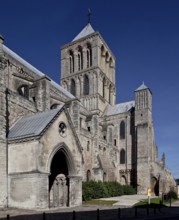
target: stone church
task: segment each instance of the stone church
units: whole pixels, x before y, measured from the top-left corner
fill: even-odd
[[[61,47],[61,86],[23,59],[4,44],[4,39],[0,35],[0,177],[0,207],[37,208],[44,208],[70,206],[76,206],[82,204],[82,181],[94,180],[99,181],[116,181],[122,184],[128,184],[136,188],[138,194],[146,194],[149,186],[152,190],[153,194],[158,195],[168,191],[170,187],[174,186],[175,182],[170,172],[165,166],[165,153],[159,161],[157,146],[155,142],[152,118],[152,92],[144,83],[134,90],[134,100],[116,104],[115,57],[99,32],[94,31],[89,22],[72,41]]]

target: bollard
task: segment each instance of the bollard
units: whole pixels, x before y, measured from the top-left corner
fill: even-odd
[[[76,213],[77,212],[73,211],[73,220],[77,219],[76,218]]]
[[[10,218],[9,214],[7,214],[7,220],[11,219]]]
[[[43,212],[43,220],[46,220],[46,214],[47,213]]]
[[[100,220],[100,216],[99,209],[97,209],[97,220]]]
[[[122,218],[121,217],[121,210],[122,209],[118,208],[118,219]]]
[[[135,217],[137,217],[137,207],[135,207]]]

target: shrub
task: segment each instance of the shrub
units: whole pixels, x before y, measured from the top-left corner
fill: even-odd
[[[125,185],[121,185],[120,183],[114,182],[105,182],[97,181],[99,182],[93,181],[89,181],[87,182],[83,182],[82,186],[82,190],[83,200],[85,201],[93,199],[97,199],[101,198],[119,196],[124,195],[128,195],[135,194],[136,192],[133,187]]]
[[[167,196],[170,200],[170,198],[173,199],[177,200],[178,198],[177,193],[174,191],[169,191],[167,194]]]

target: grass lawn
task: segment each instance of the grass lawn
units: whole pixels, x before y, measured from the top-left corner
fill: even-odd
[[[149,207],[161,207],[165,206],[165,205],[170,203],[170,202],[169,200],[165,201],[164,200],[162,205],[161,202],[163,200],[159,197],[155,198],[151,198],[150,200],[150,204]],[[136,207],[144,207],[148,206],[148,199],[144,199],[146,200],[143,200],[139,202],[134,205]],[[176,201],[177,200],[173,200],[172,198],[172,202]]]
[[[111,205],[111,206],[118,201],[110,200],[111,201],[107,200],[101,200],[93,199],[95,200],[83,201],[83,205]]]

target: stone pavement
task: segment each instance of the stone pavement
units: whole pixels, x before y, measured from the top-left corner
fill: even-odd
[[[114,200],[118,201],[112,205],[114,206],[125,207],[131,207],[135,204],[141,201],[141,200],[148,199],[147,195],[124,195],[122,196],[109,198],[105,198],[101,200],[113,200],[116,201]],[[153,198],[156,196],[151,196],[151,198]]]

